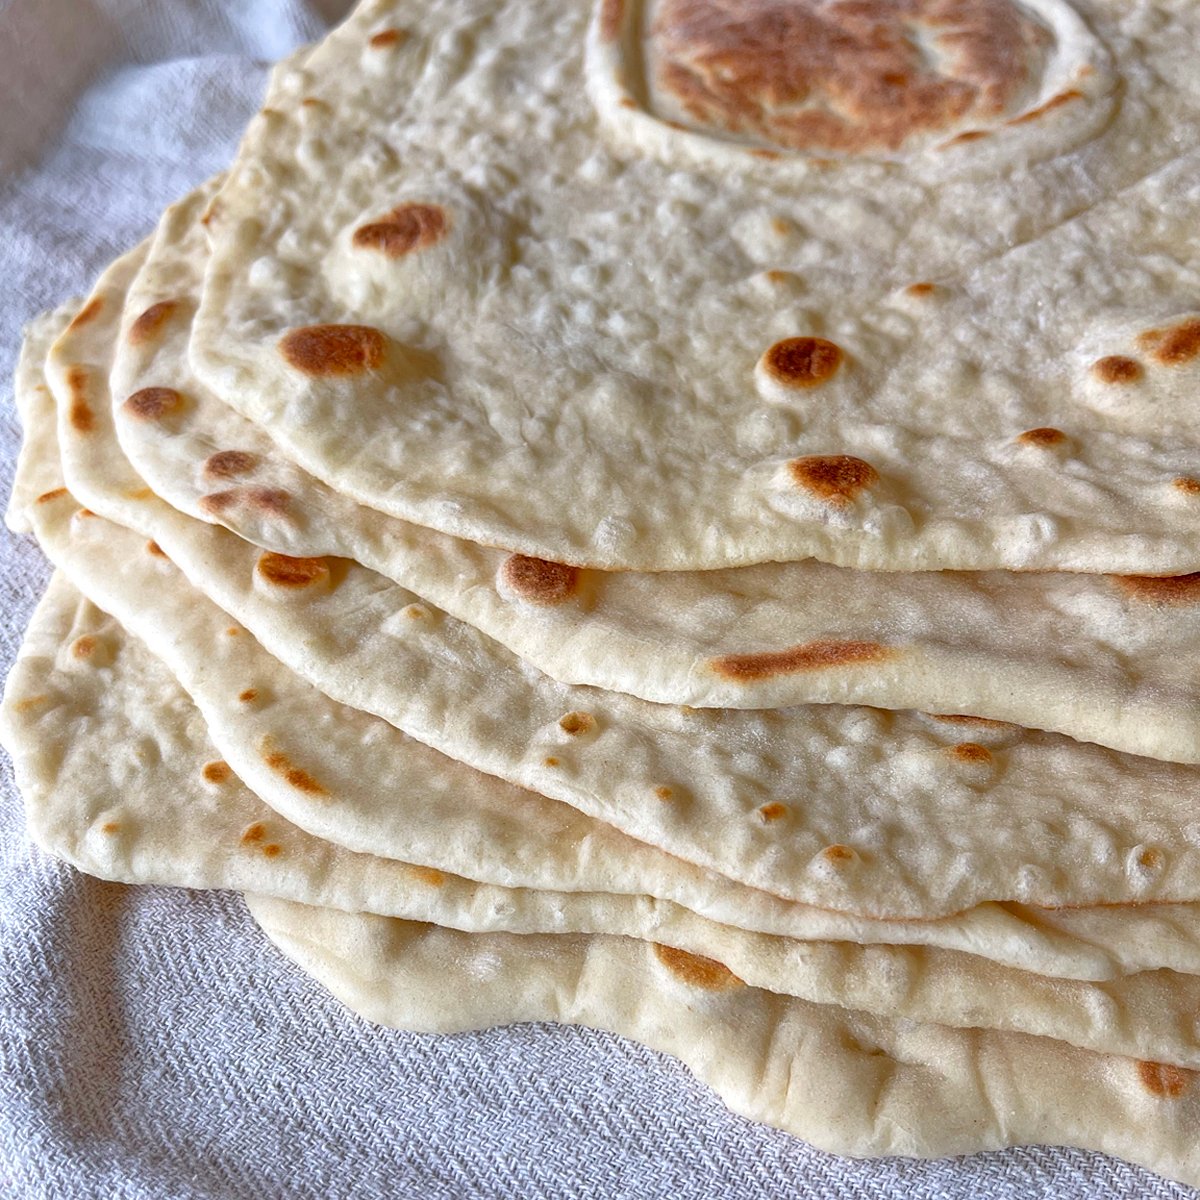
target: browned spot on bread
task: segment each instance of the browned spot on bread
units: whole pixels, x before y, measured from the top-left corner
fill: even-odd
[[[23,698],[14,702],[13,707],[15,711],[20,712],[28,711],[35,708],[43,705],[48,701],[49,697],[44,694],[40,694],[29,697]]]
[[[157,421],[180,410],[184,403],[184,396],[174,389],[163,387],[148,387],[138,391],[126,399],[122,407],[130,416],[142,421]]]
[[[1163,864],[1164,858],[1162,853],[1159,849],[1152,847],[1148,847],[1142,851],[1138,857],[1138,863],[1143,867],[1149,869],[1157,869]]]
[[[98,296],[91,299],[74,317],[67,326],[68,331],[76,330],[92,321],[103,310],[103,300]]]
[[[781,217],[776,216],[771,219],[770,223],[772,231],[780,237],[784,237],[793,232],[794,227],[791,221]]]
[[[76,518],[85,519],[94,518],[98,515],[91,510],[86,508],[79,508],[73,516]]]
[[[1042,448],[1047,448],[1063,444],[1067,439],[1067,435],[1058,429],[1047,427],[1040,427],[1026,431],[1017,436],[1016,440],[1022,444]]]
[[[449,214],[442,205],[415,202],[401,205],[379,220],[359,227],[353,234],[352,242],[355,247],[374,250],[390,258],[398,258],[433,246],[447,235],[451,226]]]
[[[1137,1062],[1138,1075],[1145,1089],[1153,1095],[1166,1099],[1178,1099],[1188,1091],[1195,1078],[1197,1072],[1169,1064],[1142,1060]]]
[[[1179,491],[1187,495],[1200,495],[1200,480],[1192,477],[1184,476],[1180,476],[1172,479],[1172,486]]]
[[[228,627],[225,632],[227,636],[238,636],[240,631],[237,627]]]
[[[929,296],[936,290],[936,286],[930,282],[917,282],[907,286],[905,289],[906,294],[911,296],[920,298]]]
[[[769,282],[776,284],[781,284],[786,283],[796,278],[795,274],[789,271],[776,269],[770,269],[764,274]]]
[[[149,554],[155,557],[159,557],[165,559],[169,558],[156,541],[151,540],[146,543],[146,549]]]
[[[265,837],[266,831],[265,825],[261,822],[255,822],[246,828],[241,835],[241,841],[246,844],[252,844],[260,841]]]
[[[559,766],[559,758],[552,756],[546,756],[543,761],[543,765],[552,768]]]
[[[35,503],[40,504],[49,503],[68,494],[66,487],[61,487],[43,493],[37,497]]]
[[[1076,100],[1083,99],[1082,93],[1074,89],[1069,89],[1053,96],[1039,106],[1024,113],[1010,120],[1007,124],[1018,125],[1033,121],[1063,106]]]
[[[779,152],[763,148],[757,148],[750,151],[750,154],[755,157],[770,161],[774,161],[778,160],[782,157]]]
[[[252,702],[256,699],[258,694],[256,689],[252,688],[248,688],[241,692],[238,697],[239,701],[246,703]]]
[[[370,326],[330,324],[301,327],[288,332],[279,342],[279,349],[285,360],[296,370],[313,377],[337,377],[359,375],[376,369],[382,364],[386,349],[386,339],[380,331]]]
[[[855,861],[858,856],[852,848],[842,844],[835,844],[825,848],[821,853],[823,858],[828,862],[835,865],[847,864]]]
[[[162,301],[152,305],[139,315],[128,330],[127,339],[130,344],[135,346],[140,345],[157,336],[178,308],[177,301]]]
[[[1016,4],[984,0],[835,0],[825,3],[796,3],[791,0],[662,0],[651,28],[647,62],[655,90],[671,97],[700,125],[795,150],[820,150],[851,154],[897,150],[915,134],[948,133],[968,120],[999,119],[1027,88],[1050,33]]]
[[[1147,331],[1138,336],[1137,341],[1139,348],[1150,351],[1153,358],[1162,365],[1173,366],[1184,365],[1200,355],[1200,318],[1190,318],[1171,326]]]
[[[265,857],[270,858],[276,857],[282,852],[280,845],[273,843],[262,846],[262,853]]]
[[[719,961],[660,944],[654,944],[655,955],[673,974],[688,984],[709,990],[722,990],[744,986],[743,982]]]
[[[1179,576],[1113,576],[1114,581],[1121,590],[1131,597],[1160,607],[1188,605],[1200,602],[1200,572]]]
[[[654,789],[654,795],[661,801],[670,801],[674,794],[673,789],[668,786],[659,786]]]
[[[789,811],[787,806],[779,802],[770,802],[760,807],[757,811],[764,822],[773,822],[781,819],[787,815]]]
[[[103,833],[111,835],[119,832],[121,827],[119,823],[114,821],[105,822],[100,828]]]
[[[326,108],[330,107],[326,102],[316,97],[308,96],[302,99],[301,103],[302,107],[317,108],[315,107]]]
[[[1000,729],[1013,727],[1010,723],[977,716],[960,714],[929,714],[938,720],[950,723]]]
[[[631,97],[625,96],[619,100],[619,106],[632,109],[637,107],[636,102]]]
[[[780,651],[724,656],[711,660],[710,665],[717,674],[738,683],[756,682],[777,675],[863,664],[883,662],[895,656],[895,650],[877,642],[822,639],[794,646]]]
[[[880,476],[873,466],[861,459],[846,455],[817,456],[813,455],[792,460],[788,465],[789,472],[795,483],[818,498],[835,507],[846,506],[861,492],[876,484]]]
[[[66,379],[70,400],[68,415],[71,426],[78,432],[85,434],[93,431],[95,424],[95,416],[88,400],[88,390],[90,378],[88,371],[80,366],[71,366],[67,372]]]
[[[761,361],[763,369],[770,378],[788,388],[810,388],[822,384],[836,373],[843,359],[842,351],[836,344],[822,338],[805,336],[784,339],[772,345],[763,355]]]
[[[260,515],[281,517],[287,513],[290,494],[284,490],[264,487],[238,487],[202,496],[198,503],[201,510],[215,516],[220,516],[236,507],[243,507]]]
[[[368,44],[373,48],[378,49],[403,45],[411,37],[408,31],[396,28],[390,28],[378,32],[370,37]]]
[[[595,718],[589,713],[581,711],[572,711],[560,718],[559,725],[565,732],[571,735],[578,735],[590,732],[595,726]]]
[[[202,769],[202,776],[208,782],[215,784],[223,784],[231,777],[232,771],[228,764],[222,760],[215,760],[204,765]]]
[[[1137,381],[1143,376],[1143,368],[1137,360],[1121,355],[1101,357],[1091,365],[1091,373],[1104,384],[1129,384]]]
[[[151,498],[154,494],[151,489],[147,487],[132,489],[125,493],[127,498],[135,500],[146,500]]]
[[[563,603],[576,592],[579,582],[579,570],[574,567],[514,553],[506,559],[500,569],[500,579],[521,599],[540,605],[551,606]]]
[[[293,557],[271,552],[264,552],[258,559],[256,568],[260,576],[273,585],[288,588],[304,588],[329,579],[330,570],[326,559],[317,557],[307,558]]]
[[[991,136],[986,130],[973,129],[964,131],[948,139],[943,143],[943,147],[948,147],[961,144],[966,144],[978,141]]]
[[[72,646],[72,652],[75,657],[83,659],[91,657],[95,650],[97,645],[97,639],[90,635],[84,635],[75,640]]]
[[[255,469],[258,464],[258,456],[250,452],[234,450],[216,452],[206,460],[203,468],[206,475],[218,478],[229,478],[245,474]]]
[[[215,197],[209,204],[199,221],[202,226],[207,227],[221,215],[223,206],[221,205],[219,197]]]
[[[413,875],[419,880],[431,886],[440,888],[445,884],[447,876],[444,872],[436,868],[420,865],[412,865],[410,869]]]
[[[611,41],[617,38],[620,34],[624,19],[624,0],[602,0],[599,21],[599,30],[601,38],[605,41]]]
[[[405,617],[410,620],[423,620],[430,615],[428,610],[419,604],[410,604],[405,607],[402,612]]]
[[[950,748],[949,752],[951,756],[960,761],[973,764],[986,764],[992,762],[992,753],[985,747],[975,742],[961,742]]]
[[[269,742],[265,742],[262,752],[262,757],[267,766],[285,779],[287,783],[298,790],[311,795],[328,795],[326,789],[310,774],[297,766],[281,751],[274,749]]]

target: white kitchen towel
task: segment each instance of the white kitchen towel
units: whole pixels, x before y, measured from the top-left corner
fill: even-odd
[[[89,879],[37,853],[28,842],[9,763],[0,762],[0,1196],[10,1200],[358,1198],[691,1198],[826,1197],[999,1200],[1111,1197],[1181,1198],[1195,1193],[1099,1155],[1030,1148],[936,1163],[843,1161],[731,1115],[678,1064],[628,1041],[583,1030],[533,1026],[451,1037],[413,1036],[377,1029],[355,1018],[266,944],[236,895],[119,887]],[[0,374],[0,492],[7,496],[18,437],[9,381],[24,321],[82,290],[111,258],[148,233],[162,207],[226,164],[265,83],[265,64],[322,33],[347,7],[345,0],[0,0]],[[6,673],[48,569],[30,540],[0,535],[0,672]]]

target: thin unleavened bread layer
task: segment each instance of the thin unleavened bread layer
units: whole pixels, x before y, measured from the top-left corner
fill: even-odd
[[[964,1030],[875,1017],[755,990],[716,962],[617,938],[462,934],[433,926],[331,912],[247,895],[251,913],[276,946],[356,1012],[370,1021],[422,1032],[451,1032],[529,1021],[551,1020],[610,1030],[679,1058],[736,1112],[783,1129],[830,1151],[859,1157],[892,1154],[929,1158],[1028,1144],[1066,1145],[1109,1152],[1191,1185],[1200,1184],[1200,1081],[1194,1071],[1080,1050],[1049,1039],[985,1030]]]
[[[190,516],[227,527],[266,549],[302,557],[330,555],[359,561],[469,623],[557,680],[631,693],[655,702],[717,707],[781,707],[796,703],[837,702],[980,716],[1054,731],[1126,751],[1175,761],[1200,762],[1200,693],[1191,660],[1200,636],[1200,579],[1169,581],[1056,573],[858,572],[811,560],[720,571],[658,574],[580,571],[522,558],[393,519],[333,491],[291,463],[265,433],[203,387],[189,367],[187,349],[207,252],[206,213],[216,179],[165,213],[146,261],[126,294],[110,380],[114,424],[123,452],[156,494]]]
[[[303,903],[423,921],[473,932],[596,933],[634,937],[717,959],[750,985],[853,1009],[962,1027],[1004,1028],[1059,1038],[1092,1049],[1198,1067],[1200,1046],[1190,1015],[1200,1006],[1200,978],[1159,969],[1099,984],[1050,979],[956,951],[785,939],[735,930],[650,897],[488,886],[430,868],[353,852],[313,837],[279,817],[242,784],[211,743],[200,713],[165,668],[146,647],[84,598],[59,574],[35,614],[0,707],[0,734],[14,761],[30,831],[43,848],[89,873],[123,882],[240,889]]]
[[[692,903],[720,922],[805,939],[936,946],[960,950],[1047,975],[1093,979],[1165,967],[1200,975],[1200,908],[1186,903],[1054,912],[1013,904],[984,904],[940,920],[887,922],[778,901],[723,880],[689,896]],[[396,824],[380,826],[378,813],[365,817],[369,850],[390,849],[391,853],[476,879],[514,878],[548,887],[627,887],[631,865],[642,890],[680,874],[680,859],[667,864],[643,847],[619,838],[615,855],[606,855],[601,845],[613,835],[602,826],[598,838],[579,817],[562,837],[563,806],[528,794],[499,793],[500,806],[490,802],[495,781],[466,772],[459,775],[473,802],[429,809],[431,798],[443,795],[441,784],[424,794],[419,812],[399,811]],[[232,735],[254,710],[228,705],[225,693],[208,693],[204,675],[187,673],[198,693],[209,698],[207,707],[229,753],[250,774],[262,770],[253,752],[256,730]],[[23,404],[30,444],[54,447],[53,414],[43,392]],[[258,774],[258,786],[276,807],[304,822],[314,818],[297,807],[297,793],[278,776]],[[57,322],[36,325],[22,353],[41,362],[66,316],[60,314]],[[405,797],[430,760],[420,754],[404,763]],[[446,821],[466,840],[464,849],[448,842],[438,822]],[[509,844],[529,842],[532,853],[514,862],[509,855]],[[339,842],[348,835],[339,822],[318,825]],[[299,709],[326,711],[301,689]],[[576,844],[587,847],[587,865],[574,859]],[[42,506],[64,499],[55,490],[41,498]],[[222,621],[212,630],[216,645],[221,645],[220,630],[230,628]],[[33,470],[37,457],[22,456],[23,469]],[[295,682],[278,673],[285,694]],[[146,594],[155,594],[162,581],[155,578]],[[675,896],[677,884],[667,883],[666,894]],[[106,569],[81,581],[108,576]],[[306,752],[306,742],[300,741],[295,752]],[[441,769],[459,770],[453,761]],[[162,556],[144,547],[161,564]]]
[[[1027,568],[1167,574],[1200,569],[1200,443],[1187,401],[1199,373],[1196,257],[1186,235],[1197,202],[1200,92],[1190,55],[1200,16],[1191,0],[992,3],[975,9],[1041,31],[1005,54],[998,84],[1016,87],[987,123],[947,124],[946,139],[885,164],[852,150],[824,155],[736,145],[716,130],[677,129],[638,64],[667,38],[694,68],[697,54],[732,88],[807,87],[812,38],[768,32],[752,17],[708,34],[670,12],[686,9],[721,27],[720,6],[587,2],[366,3],[295,72],[303,101],[278,105],[251,122],[222,203],[190,354],[204,383],[287,446],[289,457],[359,501],[449,534],[579,566],[676,571],[816,557],[863,569]],[[926,64],[888,72],[875,60],[845,64],[848,79],[876,78],[882,91],[915,84]],[[939,5],[918,3],[888,28],[895,44],[912,45],[911,21],[937,40]],[[373,38],[382,26],[398,30],[385,46]]]
[[[680,710],[590,688],[570,688],[541,676],[471,627],[448,619],[392,583],[340,560],[278,560],[221,529],[188,518],[156,498],[119,452],[106,383],[120,301],[139,262],[137,254],[115,263],[96,286],[94,316],[51,350],[47,361],[67,482],[82,503],[156,541],[192,582],[249,629],[271,654],[342,705],[378,715],[413,737],[469,765],[556,799],[702,868],[779,897],[875,918],[944,916],[992,899],[1055,905],[1197,898],[1200,879],[1200,834],[1186,797],[1195,769],[1126,755],[1014,727],[972,727],[967,741],[959,724],[916,714],[828,705],[773,711]],[[64,555],[74,548],[89,562],[86,590],[159,649],[184,681],[209,662],[211,641],[190,630],[173,646],[164,631],[197,606],[174,606],[150,619],[147,605],[163,593],[135,578],[147,556],[130,550],[114,571],[108,533],[86,521],[68,521],[72,500],[37,507],[39,533],[70,574]],[[229,681],[218,700],[227,712],[246,684]],[[248,777],[260,795],[270,771]],[[342,825],[328,837],[364,836]],[[381,653],[393,664],[385,678],[378,669]],[[322,751],[305,743],[297,761]]]

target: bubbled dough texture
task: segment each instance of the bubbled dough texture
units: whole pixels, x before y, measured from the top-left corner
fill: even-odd
[[[1200,977],[1161,970],[1126,976],[1102,985],[1050,979],[956,951],[815,941],[802,942],[732,929],[647,897],[494,887],[389,859],[355,853],[305,833],[267,808],[221,761],[198,710],[159,660],[59,576],[55,578],[32,623],[0,713],[0,729],[16,763],[31,832],[45,849],[94,875],[126,882],[209,888],[246,888],[278,898],[436,923],[477,933],[491,931],[625,934],[716,958],[753,986],[825,1003],[949,1025],[1012,1029],[1054,1037],[1093,1049],[1200,1066],[1200,1047],[1190,1016],[1200,1003]]]
[[[481,630],[557,680],[632,693],[657,702],[719,707],[775,707],[804,702],[857,702],[885,708],[973,714],[1063,733],[1133,753],[1186,762],[1200,761],[1200,702],[1191,651],[1200,635],[1200,587],[1189,605],[1138,600],[1112,578],[1060,573],[860,573],[811,560],[721,571],[656,574],[587,572],[566,604],[532,604],[497,584],[505,552],[415,526],[356,503],[295,466],[262,430],[223,403],[193,375],[185,355],[208,249],[201,218],[217,181],[167,211],[147,258],[126,295],[111,377],[113,417],[122,449],[155,493],[189,515],[221,523],[262,546],[292,555],[336,555],[364,563]],[[732,682],[712,665],[721,656],[770,653],[819,639],[878,642],[896,649],[896,658],[884,663],[772,672]],[[172,387],[187,397],[182,409],[161,421],[131,417],[124,401],[146,387]],[[239,502],[213,510],[211,498],[245,488],[279,489],[289,497],[282,511]],[[211,472],[209,458],[231,451],[251,455],[252,465],[234,475]],[[165,303],[174,306],[152,335],[140,332],[139,317]]]
[[[972,744],[959,753],[963,727],[919,715],[831,705],[769,711],[690,711],[548,680],[475,630],[426,606],[414,620],[415,595],[371,572],[332,566],[323,585],[284,594],[257,575],[258,551],[230,533],[189,519],[155,498],[118,452],[106,384],[119,301],[139,260],[134,255],[113,266],[97,287],[101,314],[59,340],[49,356],[47,374],[56,396],[66,479],[79,501],[157,541],[192,583],[238,619],[287,667],[344,706],[374,714],[462,762],[558,800],[697,865],[780,897],[875,917],[942,916],[990,899],[1056,904],[1200,897],[1200,830],[1190,798],[1194,769],[1116,753],[1021,728],[972,729]],[[167,654],[167,623],[195,619],[202,606],[184,599],[147,618],[164,589],[139,577],[147,557],[137,536],[114,573],[105,534],[91,518],[67,520],[71,503],[35,506],[40,537],[64,549],[73,546],[92,561],[88,588]],[[299,761],[321,754],[344,774],[348,794],[368,792],[355,823],[325,817],[331,838],[368,837],[362,849],[379,849],[378,835],[363,832],[388,807],[362,777],[357,761],[305,736]],[[179,638],[173,670],[211,671],[229,711],[247,683],[241,666],[227,679],[212,661],[215,633],[193,627]],[[74,427],[71,379],[83,367],[91,416],[86,433]],[[570,734],[559,722],[573,712],[588,712],[596,723],[583,737]],[[274,731],[311,729],[311,697]],[[260,765],[249,783],[259,791],[273,773]]]
[[[1200,89],[1189,52],[1200,26],[1193,3],[1075,5],[1113,57],[1120,87],[1044,114],[1041,141],[1003,164],[974,163],[972,146],[947,167],[856,163],[800,172],[738,152],[700,163],[654,154],[609,137],[581,85],[589,6],[442,3],[368,2],[295,75],[319,104],[284,103],[252,122],[211,230],[214,246],[190,352],[202,381],[281,440],[300,464],[364,503],[458,536],[585,565],[679,570],[816,556],[846,565],[887,569],[1013,567],[1172,573],[1200,567],[1196,497],[1171,486],[1199,468],[1193,420],[1177,401],[1193,387],[1197,364],[1149,368],[1139,386],[1096,391],[1087,371],[1094,358],[1127,352],[1137,333],[1193,311],[1197,265],[1186,233],[1198,186],[1195,151]],[[394,341],[379,372],[314,380],[284,364],[276,343],[292,327],[346,321],[381,327]],[[752,369],[767,345],[795,333],[831,337],[849,358],[830,382],[781,404],[759,395]],[[406,201],[443,203],[456,225],[439,246],[394,261],[351,246],[352,231]],[[841,508],[810,497],[790,479],[784,464],[804,454],[853,454],[873,464],[881,481]],[[1075,104],[1100,112],[1103,126],[1076,146],[1060,136]],[[1016,444],[1017,435],[1036,427],[1062,428],[1069,440],[1051,451]],[[407,29],[408,39],[381,52],[368,37],[384,25]],[[918,299],[902,289],[931,279],[941,287]]]
[[[371,1021],[413,1030],[447,1032],[531,1020],[570,1022],[619,1032],[681,1059],[735,1111],[784,1129],[830,1151],[853,1155],[899,1154],[934,1157],[1028,1143],[1073,1145],[1107,1151],[1193,1185],[1200,1184],[1200,1148],[1194,1133],[1200,1114],[1200,1086],[1192,1073],[1171,1077],[1173,1099],[1149,1091],[1140,1066],[1131,1059],[1090,1053],[1052,1040],[987,1030],[962,1030],[870,1016],[743,987],[713,971],[674,970],[651,946],[619,938],[464,934],[434,927],[248,897],[251,911],[273,942],[353,1009]],[[1148,1077],[1163,1091],[1161,1074]]]

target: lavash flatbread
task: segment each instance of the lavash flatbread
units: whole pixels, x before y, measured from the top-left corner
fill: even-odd
[[[1200,1110],[1196,1072],[1120,1057],[1096,1055],[1047,1039],[986,1030],[959,1030],[868,1016],[747,988],[717,962],[663,952],[638,941],[606,938],[465,934],[430,926],[340,913],[247,896],[251,912],[274,944],[355,1011],[371,1021],[417,1031],[450,1032],[532,1020],[555,1020],[611,1030],[678,1057],[736,1112],[784,1129],[828,1150],[854,1156],[898,1154],[928,1158],[1029,1143],[1071,1145],[1112,1153],[1189,1184],[1200,1184],[1200,1145],[1194,1136]]]
[[[365,504],[453,535],[579,566],[682,570],[816,556],[860,569],[1048,568],[1154,574],[1200,568],[1200,454],[1185,398],[1200,372],[1196,264],[1186,232],[1200,187],[1196,153],[1200,90],[1189,50],[1200,31],[1195,4],[1092,0],[884,6],[831,83],[807,58],[813,41],[764,0],[608,4],[371,0],[290,75],[304,101],[281,103],[252,121],[212,224],[213,248],[190,350],[204,383],[275,436],[297,463]],[[715,79],[754,106],[809,83],[858,129],[856,78],[896,95],[899,142],[863,115],[857,148],[743,144],[728,135],[742,111],[731,97],[681,131],[662,104],[660,70],[680,72],[699,112]],[[989,107],[926,121],[926,66],[891,71],[866,58],[863,44],[912,37],[934,49],[932,72],[983,69],[970,85]],[[832,22],[853,4],[819,7]]]
[[[1200,1043],[1190,1017],[1200,1003],[1200,977],[1161,970],[1125,976],[1102,985],[1043,978],[1027,970],[1004,968],[971,954],[938,949],[797,941],[734,930],[650,897],[488,886],[418,865],[351,852],[311,836],[280,818],[243,785],[215,751],[199,712],[160,662],[58,576],[36,612],[0,708],[0,733],[14,760],[30,831],[43,848],[96,876],[125,882],[249,889],[282,899],[429,922],[473,932],[597,932],[635,937],[718,959],[752,986],[885,1015],[953,1025],[1011,1029],[1064,1039],[1088,1048],[1200,1067]]]
[[[113,421],[121,449],[155,494],[193,517],[221,524],[269,550],[302,557],[330,555],[356,560],[476,627],[555,679],[634,694],[656,702],[718,707],[778,707],[807,702],[858,702],[877,707],[975,715],[1047,729],[1133,753],[1186,762],[1200,761],[1200,684],[1192,667],[1192,650],[1200,633],[1200,578],[1169,582],[1060,573],[860,573],[811,560],[721,571],[656,574],[569,572],[399,521],[344,497],[290,463],[264,432],[204,389],[190,369],[186,352],[208,250],[203,215],[217,180],[166,211],[144,264],[129,284],[110,376]],[[75,357],[68,340],[58,351],[66,362]]]
[[[829,705],[777,711],[681,711],[606,692],[555,684],[515,661],[477,631],[448,619],[389,582],[338,562],[280,563],[224,531],[189,519],[154,497],[119,454],[105,382],[113,345],[104,326],[138,261],[136,254],[111,267],[96,290],[97,309],[70,340],[79,357],[64,359],[60,342],[48,356],[47,375],[58,401],[58,428],[67,484],[79,501],[154,540],[188,577],[297,674],[350,709],[374,713],[417,739],[472,766],[552,797],[701,867],[785,899],[876,917],[939,917],[990,899],[1061,905],[1196,898],[1200,893],[1200,830],[1191,817],[1192,768],[1126,756],[1030,730],[973,726],[966,742],[959,724],[925,716]],[[35,526],[56,563],[167,658],[176,674],[216,682],[204,712],[216,736],[218,709],[240,732],[247,713],[236,697],[255,686],[236,657],[206,675],[221,626],[202,622],[203,606],[189,600],[154,613],[164,588],[138,576],[148,565],[140,538],[69,517],[76,500],[66,495],[35,506]],[[380,831],[349,823],[344,814],[318,831],[349,844],[379,848]],[[343,755],[330,753],[322,771],[342,770],[346,796],[365,792]],[[262,795],[272,781],[260,751],[254,767],[238,768]],[[387,807],[366,795],[355,810],[373,827]],[[326,748],[304,744],[292,759],[313,762]],[[114,557],[110,543],[125,536],[130,548]],[[321,698],[305,694],[298,715]],[[280,740],[289,729],[258,730]]]

